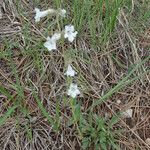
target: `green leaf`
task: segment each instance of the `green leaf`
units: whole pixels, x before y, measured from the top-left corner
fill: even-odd
[[[52,126],[54,126],[54,121],[47,111],[46,110],[41,102],[41,101],[35,93],[34,92],[34,96],[40,109],[42,113],[47,119]]]
[[[13,98],[11,95],[4,87],[0,86],[0,92],[4,95],[10,100]]]
[[[114,115],[109,122],[110,129],[111,128],[113,128],[111,127],[119,121],[119,116],[116,116]]]
[[[89,140],[89,139],[85,137],[85,138],[82,139],[82,148],[86,150],[89,146],[90,141]]]
[[[2,126],[6,121],[9,116],[10,118],[10,116],[14,111],[17,107],[18,106],[14,106],[10,108],[9,108],[7,112],[1,117],[0,118],[0,126]]]

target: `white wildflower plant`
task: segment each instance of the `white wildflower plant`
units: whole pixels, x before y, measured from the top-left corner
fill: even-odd
[[[68,38],[69,43],[70,42],[73,42],[76,37],[76,36],[78,32],[76,31],[75,30],[73,25],[66,25],[65,27],[64,34],[64,38]]]
[[[49,14],[54,13],[56,11],[53,9],[49,9],[42,11],[39,10],[41,9],[35,8],[35,14],[36,12],[34,19],[35,17],[35,22],[39,22],[41,19],[42,18],[48,15]]]
[[[51,37],[47,37],[47,40],[44,44],[44,45],[49,51],[54,50],[58,49],[57,48],[56,43],[61,37],[61,34],[60,33],[56,33],[50,38]]]
[[[69,88],[67,94],[73,98],[75,98],[78,94],[79,96],[80,92],[78,88],[77,84],[73,83],[71,83]]]
[[[70,24],[68,25],[66,25],[64,30],[60,31],[58,32],[60,33],[54,33],[50,38],[49,35],[46,39],[46,42],[43,44],[46,49],[47,47],[48,51],[56,50],[57,48],[57,42],[61,37],[65,37],[63,38],[68,39],[69,42],[73,42],[75,39],[78,33],[79,32],[75,31],[74,26]],[[35,13],[36,13],[34,18],[35,20],[35,22],[39,22],[41,19],[41,18],[45,17],[50,14],[56,15],[56,18],[57,20],[58,18],[57,16],[66,17],[66,10],[64,9],[56,9],[58,10],[53,9],[49,9],[42,11],[38,8],[35,8]],[[67,93],[70,97],[74,98],[78,95],[80,94],[80,90],[78,88],[77,84],[73,83],[71,83],[69,88],[67,92]],[[72,67],[69,63],[66,71],[64,75],[72,77],[74,77],[77,73]],[[59,28],[60,30],[60,27]]]
[[[67,68],[67,70],[64,75],[70,76],[73,77],[78,73],[71,67],[70,63]]]

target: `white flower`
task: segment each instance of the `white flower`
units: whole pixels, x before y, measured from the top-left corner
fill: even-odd
[[[76,76],[74,75],[78,73],[74,70],[73,69],[69,63],[66,73],[65,74],[65,75],[73,77],[74,76]]]
[[[47,40],[44,44],[44,45],[49,51],[57,49],[56,45],[56,41],[54,41],[49,37],[47,37]]]
[[[128,118],[132,118],[133,112],[133,110],[131,109],[129,109],[127,110],[122,113],[123,115],[123,117]]]
[[[73,41],[75,38],[78,32],[76,31],[74,31],[74,26],[72,25],[68,25],[64,27],[66,28],[65,29],[64,38],[69,38],[67,39],[71,42],[73,42]]]
[[[66,10],[64,9],[59,9],[58,12],[59,15],[63,17],[66,17]]]
[[[76,96],[80,94],[80,92],[77,86],[77,84],[71,83],[71,84],[68,90],[67,94],[73,98],[77,97]]]
[[[34,18],[35,18],[35,22],[39,22],[41,18],[46,16],[51,13],[54,13],[56,11],[53,9],[49,9],[44,11],[40,11],[40,9],[36,8],[35,9],[36,14]]]
[[[50,38],[51,37],[47,37],[47,40],[44,44],[44,45],[49,51],[57,49],[56,44],[57,40],[59,40],[61,36],[61,34],[60,33],[56,33]]]

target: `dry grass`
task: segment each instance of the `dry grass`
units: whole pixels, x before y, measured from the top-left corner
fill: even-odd
[[[5,150],[32,150],[37,149],[41,150],[52,149],[81,149],[81,138],[78,132],[78,127],[77,122],[68,124],[72,118],[73,114],[69,98],[66,93],[69,81],[66,82],[66,78],[64,72],[68,62],[72,63],[78,74],[74,79],[80,87],[82,94],[77,98],[77,102],[81,105],[81,113],[88,116],[89,112],[87,111],[91,105],[101,98],[115,86],[132,70],[136,64],[149,57],[149,38],[149,30],[146,23],[141,23],[143,28],[139,32],[135,26],[136,24],[131,22],[134,17],[136,18],[136,9],[138,1],[133,1],[132,10],[129,14],[122,7],[117,18],[117,23],[113,32],[110,36],[109,40],[102,44],[98,44],[93,47],[92,38],[87,24],[85,24],[85,28],[79,33],[79,37],[73,45],[62,41],[60,43],[59,51],[55,51],[51,53],[43,50],[42,44],[45,40],[47,34],[51,34],[55,28],[55,24],[51,24],[47,28],[47,19],[37,25],[34,21],[34,13],[33,11],[35,6],[34,2],[23,0],[19,1],[19,8],[16,1],[10,0],[3,0],[0,4],[0,14],[2,11],[2,17],[0,21],[0,86],[4,87],[10,93],[10,97],[6,94],[0,92],[0,117],[11,107],[16,103],[22,106],[17,109],[12,116],[8,118],[4,125],[0,125],[0,149]],[[150,146],[145,141],[150,135],[150,74],[149,72],[150,60],[148,60],[135,71],[124,84],[136,77],[141,76],[130,84],[123,87],[116,91],[111,95],[102,104],[98,105],[92,109],[94,113],[101,117],[106,118],[106,122],[121,111],[131,108],[133,109],[133,117],[127,119],[120,117],[118,121],[113,127],[113,129],[122,129],[121,133],[117,134],[117,143],[122,150],[150,149]],[[42,113],[34,94],[36,94],[41,101],[47,112],[54,120],[54,125],[58,126],[58,130],[54,131],[52,127]],[[51,3],[46,6],[44,2],[39,4],[41,8],[47,8]],[[66,9],[71,10],[70,6],[66,4]],[[118,99],[122,102],[120,104],[116,103]],[[18,8],[23,11],[18,12]],[[95,149],[92,145],[90,149]],[[104,9],[102,14],[105,15]],[[51,21],[55,21],[53,17]],[[28,113],[26,117],[26,109]],[[137,27],[139,25],[137,21]]]

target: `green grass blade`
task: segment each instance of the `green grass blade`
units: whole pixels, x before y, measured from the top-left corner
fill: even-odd
[[[148,60],[149,60],[150,56],[148,57],[144,60],[136,65],[129,73],[129,74],[125,77],[113,88],[101,98],[95,102],[94,102],[92,106],[90,107],[89,108],[87,111],[94,108],[96,106],[100,104],[104,101],[105,101],[113,94],[122,88],[134,81],[139,78],[139,76],[134,78],[130,80],[127,79],[142,65]]]

